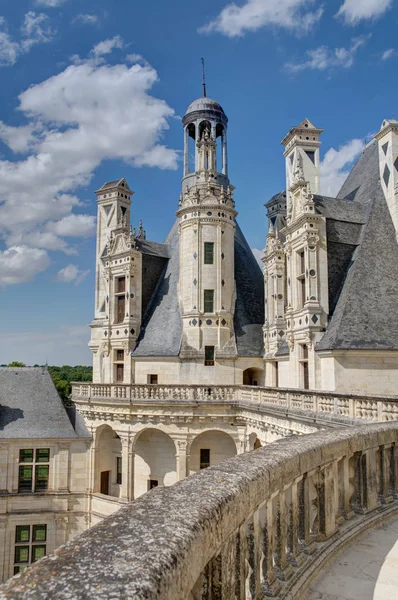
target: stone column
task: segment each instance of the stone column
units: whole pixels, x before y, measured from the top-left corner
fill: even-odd
[[[134,498],[134,453],[132,449],[133,441],[129,433],[123,432],[117,432],[121,440],[122,450],[122,481],[120,491],[120,498],[129,501]]]
[[[173,439],[176,447],[176,477],[178,482],[184,479],[189,475],[188,462],[188,455],[187,451],[188,447],[188,439]]]
[[[197,121],[195,124],[195,172],[198,171],[199,167],[199,149],[197,145],[198,144],[200,140],[199,124]]]
[[[184,134],[184,178],[189,172],[189,134],[188,127],[185,127]]]
[[[94,427],[91,428],[92,440],[91,447],[89,453],[89,470],[88,485],[88,489],[89,493],[93,493],[95,489],[96,481],[96,475],[95,471],[96,465],[96,448],[97,442],[96,435],[96,431]]]
[[[227,133],[225,127],[223,128],[222,141],[222,173],[226,176],[228,177],[228,169],[227,148]]]

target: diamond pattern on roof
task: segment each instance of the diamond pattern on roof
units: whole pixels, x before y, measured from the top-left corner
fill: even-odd
[[[397,171],[398,171],[398,157],[397,157],[394,162],[394,166]]]
[[[386,143],[382,146],[383,151],[385,155],[387,154],[388,146],[389,145],[388,142]]]
[[[311,320],[313,320],[311,321],[315,324],[314,325],[318,322],[318,317],[315,315],[313,315]]]
[[[383,175],[383,178],[386,186],[388,187],[390,176],[390,170],[386,164],[385,167]]]

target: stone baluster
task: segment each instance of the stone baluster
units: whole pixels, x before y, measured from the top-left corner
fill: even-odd
[[[320,469],[318,500],[320,516],[319,521],[319,530],[320,528],[318,539],[327,539],[335,533],[336,529],[336,518],[337,508],[336,493],[338,477],[337,472],[337,460]]]
[[[355,489],[350,479],[350,459],[345,455],[341,460],[338,461],[337,470],[337,477],[338,481],[337,492],[337,506],[336,523],[341,524],[346,520],[352,519],[355,514],[352,509],[351,500]]]
[[[260,578],[260,591],[263,596],[269,596],[273,597],[277,595],[280,589],[280,585],[277,579],[274,564],[273,550],[275,542],[273,528],[273,511],[272,500],[270,500],[258,508],[257,517],[259,534],[258,539],[258,543]]]
[[[393,497],[392,492],[393,486],[391,466],[393,455],[393,449],[391,445],[380,446],[379,453],[379,495],[381,503],[386,504],[393,501]]]
[[[274,530],[276,534],[275,563],[276,563],[278,578],[284,581],[288,580],[293,573],[292,568],[288,560],[288,527],[289,525],[288,520],[289,516],[286,504],[289,490],[284,488],[274,500],[274,517],[275,525]]]
[[[302,482],[302,477],[301,477],[293,482],[290,487],[290,509],[288,519],[288,545],[289,559],[292,565],[297,567],[303,564],[305,558],[301,551],[299,540],[299,525],[300,521],[299,500],[299,487]]]
[[[255,535],[253,518],[252,518],[246,522],[246,533],[245,537],[246,547],[246,559],[245,561],[246,565],[245,600],[256,600],[257,596],[257,573],[255,555]]]
[[[311,554],[314,552],[315,548],[312,538],[311,529],[311,519],[312,501],[310,492],[311,486],[310,478],[309,474],[305,474],[300,482],[298,487],[299,491],[299,538],[302,551],[307,554]]]

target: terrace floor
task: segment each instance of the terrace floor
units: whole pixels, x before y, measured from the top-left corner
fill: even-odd
[[[308,592],[305,600],[393,600],[398,598],[398,517],[358,538],[325,569],[321,573]]]

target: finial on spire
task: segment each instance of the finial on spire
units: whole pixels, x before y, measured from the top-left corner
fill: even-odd
[[[202,66],[202,77],[203,93],[203,97],[205,97],[207,96],[206,89],[205,70],[205,62],[203,57],[201,58]]]

